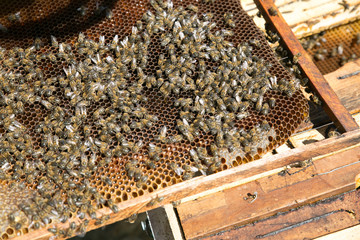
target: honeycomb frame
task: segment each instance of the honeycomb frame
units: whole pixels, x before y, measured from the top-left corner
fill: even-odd
[[[45,1],[37,1],[33,4],[28,6],[15,6],[7,1],[1,4],[9,4],[1,8],[10,11],[1,17],[0,21],[6,29],[2,33],[0,40],[0,45],[7,49],[18,47],[26,48],[32,45],[36,36],[42,40],[40,51],[48,53],[56,51],[50,44],[50,35],[55,35],[59,42],[75,43],[79,31],[84,33],[89,38],[97,41],[100,35],[104,35],[107,43],[117,34],[120,38],[131,33],[131,28],[151,6],[147,1],[102,1],[97,3],[111,10],[112,17],[108,19],[105,12],[96,13],[96,1],[80,1],[76,3],[72,1],[63,1],[62,4],[55,5]],[[144,163],[148,158],[148,150],[144,148],[140,149],[138,153],[131,153],[122,158],[112,159],[111,163],[99,168],[93,175],[93,179],[89,184],[96,186],[97,190],[107,200],[112,199],[117,204],[170,186],[183,181],[169,166],[169,162],[177,162],[180,166],[192,164],[189,155],[189,149],[196,147],[206,147],[215,139],[210,135],[202,135],[193,142],[185,141],[175,144],[161,144],[160,160],[156,164],[156,170],[149,169]],[[265,99],[276,98],[276,105],[268,115],[262,115],[251,109],[249,117],[236,123],[236,127],[248,130],[263,120],[267,120],[275,129],[276,137],[269,139],[270,143],[265,150],[253,156],[247,155],[243,157],[237,156],[231,156],[231,160],[223,158],[220,170],[224,170],[258,159],[265,153],[284,143],[306,117],[308,110],[307,102],[300,91],[296,91],[291,98],[278,92],[270,92],[265,95]],[[272,63],[270,72],[279,78],[291,79],[291,77],[276,59],[264,36],[251,19],[243,10],[238,1],[216,1],[212,3],[201,3],[187,0],[180,3],[184,7],[191,3],[199,7],[199,12],[212,12],[219,28],[224,27],[222,16],[231,9],[236,23],[235,36],[227,39],[236,44],[255,38],[260,39],[261,48],[254,50],[254,55]],[[135,140],[142,139],[147,145],[159,131],[165,122],[168,127],[169,135],[176,135],[175,124],[176,116],[172,111],[172,102],[175,98],[171,96],[167,99],[163,99],[162,95],[156,90],[149,89],[146,94],[150,99],[142,105],[152,114],[159,116],[159,120],[150,129],[142,130],[135,130],[127,138]],[[31,106],[24,106],[25,110],[23,114],[17,120],[32,130],[46,114],[45,108],[38,103]],[[139,164],[135,165],[146,175],[150,177],[139,189],[135,180],[126,176],[125,164],[132,159],[138,159]],[[50,60],[43,60],[42,67],[45,71],[45,79],[59,74],[64,66],[54,66]],[[26,226],[19,229],[7,228],[0,236],[4,239],[35,230]],[[9,14],[20,11],[21,20],[17,21],[9,20]],[[35,189],[39,181],[35,180],[30,183],[25,183],[27,189]],[[78,9],[85,5],[89,14],[82,16]],[[159,55],[159,45],[153,47],[153,59]],[[102,175],[108,177],[112,182],[110,186],[101,180]],[[4,181],[1,185],[18,186],[19,182],[12,182]],[[156,64],[150,60],[149,66],[156,70]],[[105,107],[111,103],[104,101],[98,103]],[[32,131],[32,136],[38,139],[41,137]],[[38,14],[39,10],[44,10],[42,16]],[[63,95],[59,91],[57,95],[60,99]],[[62,105],[71,111],[70,105]],[[96,135],[98,130],[94,129],[92,134]],[[174,1],[175,6],[179,5],[179,1]],[[21,199],[15,204],[19,205],[23,200]],[[3,192],[7,192],[8,188],[3,188]],[[95,111],[90,107],[89,112]],[[40,144],[40,139],[36,141]]]

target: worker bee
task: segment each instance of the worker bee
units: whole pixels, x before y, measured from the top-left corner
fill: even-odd
[[[184,171],[184,169],[183,169],[176,164],[175,162],[171,162],[171,164],[170,162],[168,166],[170,167],[171,171],[172,169],[178,176],[182,176],[181,175]]]
[[[141,149],[143,145],[143,141],[141,140],[139,140],[139,141],[135,143],[132,149],[132,152],[136,153],[137,152]]]
[[[150,207],[151,207],[155,205],[155,204],[159,204],[163,201],[164,197],[158,197],[157,195],[157,197],[153,199],[145,206]]]
[[[155,163],[153,161],[147,160],[145,161],[145,165],[151,169],[155,169],[156,167]]]
[[[12,14],[11,13],[8,17],[8,20],[11,22],[19,22],[21,21],[20,10],[19,12]]]
[[[350,6],[348,2],[346,0],[342,0],[339,4],[338,2],[339,5],[343,6],[344,10],[344,12],[347,10],[349,10]]]
[[[160,129],[160,133],[158,137],[158,140],[164,143],[165,141],[166,143],[166,138],[167,128],[168,127],[164,126]]]
[[[88,8],[86,6],[82,5],[76,10],[80,13],[81,16],[85,16],[87,13]]]
[[[338,48],[337,46],[337,51],[338,55],[342,55],[344,51],[344,48],[342,44],[339,44]]]
[[[55,38],[52,34],[50,37],[51,39],[51,43],[52,47],[56,47],[55,48],[59,47],[59,44],[56,38],[56,36]]]
[[[136,213],[132,214],[128,219],[128,222],[132,224],[136,221],[138,215]]]
[[[151,143],[150,143],[148,148],[149,152],[150,153],[148,153],[151,160],[158,161],[160,160],[160,155],[162,151],[161,148]]]
[[[191,4],[187,6],[187,10],[188,8],[189,10],[194,12],[197,13],[198,11],[198,7],[194,6],[196,5]]]
[[[251,104],[247,101],[240,103],[239,106],[239,110],[240,112],[244,112],[250,105]]]
[[[277,16],[278,15],[277,10],[273,7],[272,7],[268,9],[269,14],[272,16]]]
[[[105,176],[101,176],[101,178],[102,182],[103,182],[107,185],[112,186],[112,182],[110,178]]]
[[[262,47],[261,46],[261,44],[260,40],[256,39],[250,39],[249,42],[250,44],[257,47],[258,48]]]
[[[276,101],[274,97],[272,97],[269,99],[269,103],[268,103],[270,108],[274,108],[275,106]]]
[[[185,173],[182,178],[183,178],[184,181],[189,180],[193,178],[194,174],[193,172],[185,172]]]
[[[267,103],[263,104],[263,106],[261,110],[261,112],[263,115],[267,115],[269,112],[269,105],[270,104]]]
[[[260,95],[257,100],[255,109],[258,111],[261,111],[263,107],[263,95]]]
[[[360,33],[356,33],[355,38],[355,42],[358,46],[360,43]]]
[[[224,18],[225,24],[229,26],[234,28],[236,25],[234,21],[233,20],[233,14],[228,12],[229,13],[225,13],[224,16]]]
[[[43,43],[39,37],[37,37],[36,39],[35,37],[34,46],[36,50],[40,50],[40,49],[43,45]]]

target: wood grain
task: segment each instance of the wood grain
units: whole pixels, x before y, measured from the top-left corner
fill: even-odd
[[[360,17],[360,7],[358,7],[353,10],[356,5],[360,3],[360,0],[346,0],[349,5],[349,10],[345,11],[343,7],[338,3],[341,1],[325,0],[308,0],[304,1],[294,0],[275,0],[275,4],[294,33],[299,38],[311,35],[332,27],[338,26],[357,19]],[[241,0],[241,4],[243,8],[249,15],[253,17],[255,23],[260,29],[264,30],[265,19],[255,16],[258,10],[253,0]]]
[[[306,239],[312,239],[323,235],[327,235],[319,238],[319,240],[342,239],[359,239],[357,238],[348,238],[343,236],[350,236],[343,233],[350,230],[344,230],[336,233],[332,233],[355,225],[358,233],[360,228],[358,224],[360,219],[360,191],[351,191],[322,200],[290,211],[282,212],[277,215],[260,220],[260,221],[234,228],[228,231],[221,232],[216,235],[204,238],[204,240],[227,239],[264,239],[268,240],[273,239],[285,239],[289,240]],[[335,238],[330,237],[334,235]]]
[[[324,104],[324,109],[340,131],[345,132],[355,130],[359,127],[350,114],[342,104],[337,96],[313,62],[311,58],[303,48],[287,24],[279,11],[274,4],[272,0],[254,0],[266,21],[268,23],[277,31],[284,44],[294,56],[300,54],[298,62],[304,73],[308,78],[313,91],[320,97]],[[270,15],[268,10],[272,8],[278,13],[274,16]]]
[[[179,217],[186,237],[188,239],[194,239],[230,228],[237,225],[241,225],[252,222],[291,209],[328,197],[344,192],[348,191],[355,188],[355,177],[360,171],[360,145],[357,147],[312,161],[300,167],[296,166],[282,171],[276,174],[247,183],[243,185],[229,189],[182,204],[178,208]],[[248,198],[248,194],[256,194],[257,196],[256,200],[252,201],[244,198]]]
[[[339,98],[341,102],[351,114],[356,113],[360,111],[360,59],[355,60],[346,64],[342,67],[335,71],[324,76],[330,86],[334,90],[336,94]],[[356,75],[349,76],[353,73]]]

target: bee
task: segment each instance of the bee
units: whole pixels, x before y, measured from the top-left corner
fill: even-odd
[[[55,38],[52,34],[50,37],[51,39],[51,43],[52,47],[56,47],[55,48],[59,47],[59,44],[56,38],[56,36]]]
[[[274,108],[275,106],[276,101],[274,97],[272,97],[269,99],[269,103],[268,103],[270,108]]]
[[[141,140],[139,140],[139,141],[135,143],[132,149],[132,152],[136,153],[137,152],[141,149],[143,145],[143,141]]]
[[[210,174],[216,172],[221,166],[221,162],[216,162],[212,164],[211,164],[208,169],[208,171]]]
[[[107,185],[112,186],[112,182],[110,178],[105,176],[101,176],[101,178],[102,182],[103,182]]]
[[[260,95],[257,100],[256,104],[256,108],[254,108],[258,111],[261,111],[263,106],[263,95]]]
[[[360,33],[356,33],[355,38],[355,42],[358,46],[360,43]]]
[[[36,39],[35,37],[34,46],[36,50],[40,50],[41,46],[42,48],[43,43],[39,37],[37,37]]]
[[[131,128],[129,129],[142,129],[144,126],[145,125],[141,122],[132,122],[129,127]]]
[[[159,204],[163,201],[164,197],[158,197],[157,195],[157,197],[153,199],[145,206],[150,207],[151,207],[157,204]]]
[[[188,8],[189,10],[194,12],[197,13],[198,11],[198,7],[197,7],[192,4],[191,4],[187,6],[187,10]]]
[[[265,131],[270,131],[271,128],[269,123],[267,122],[269,121],[264,120],[261,124],[261,129]]]
[[[167,128],[168,127],[164,126],[160,129],[160,134],[158,136],[158,140],[162,142],[163,143],[167,142],[166,141],[166,138]]]
[[[191,149],[189,152],[191,158],[194,162],[199,163],[200,161],[197,153],[195,149]]]
[[[105,113],[105,109],[102,107],[101,107],[99,108],[98,109],[94,111],[93,116],[95,119],[99,119],[101,117],[99,116]]]
[[[161,148],[151,143],[150,143],[148,148],[149,152],[150,153],[148,153],[151,160],[159,161],[160,159],[160,155],[162,151]]]
[[[132,224],[136,221],[138,215],[136,213],[132,214],[128,219],[128,222]]]
[[[269,112],[269,105],[270,104],[267,103],[263,104],[263,106],[261,110],[261,112],[263,115],[267,115]]]
[[[145,165],[151,169],[155,169],[156,167],[155,163],[153,161],[147,160],[145,161]]]
[[[240,112],[242,113],[238,113],[236,116],[236,119],[241,120],[249,116],[250,115],[246,112]]]
[[[343,6],[344,10],[344,12],[347,10],[349,10],[350,6],[348,2],[346,0],[342,0],[342,2],[338,3],[339,5]]]
[[[52,233],[56,235],[59,231],[58,228],[54,227],[55,228],[48,228],[47,230]],[[21,228],[20,226],[19,230]]]
[[[278,14],[275,8],[273,7],[272,7],[268,9],[269,14],[272,16],[277,16]]]
[[[260,40],[256,39],[250,39],[249,42],[250,44],[257,47],[258,48],[262,47],[261,46],[261,44]]]
[[[48,110],[51,110],[53,107],[53,105],[49,102],[45,100],[42,100],[40,101],[43,106]]]
[[[77,10],[80,14],[81,16],[85,16],[87,12],[88,8],[83,5],[81,5]]]
[[[11,22],[20,22],[21,20],[20,11],[14,14],[10,14],[8,17],[8,20]]]
[[[324,55],[320,53],[316,53],[314,56],[314,58],[318,61],[324,61],[325,59],[325,55]]]
[[[229,13],[225,13],[224,16],[224,18],[225,24],[229,26],[234,28],[236,25],[234,21],[233,20],[233,14],[228,12]]]
[[[171,171],[172,169],[178,176],[182,176],[181,175],[184,171],[184,169],[183,169],[176,164],[175,162],[171,162],[171,164],[170,162],[168,166],[170,167]]]
[[[193,172],[187,172],[183,175],[183,179],[184,181],[189,180],[192,178],[193,178],[194,174]]]
[[[250,105],[251,104],[247,101],[243,102],[242,101],[239,105],[239,112],[244,112]]]
[[[344,51],[344,48],[342,44],[339,44],[338,48],[337,46],[337,51],[338,55],[342,55]]]

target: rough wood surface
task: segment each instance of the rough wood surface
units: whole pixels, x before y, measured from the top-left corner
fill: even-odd
[[[322,237],[317,238],[314,240],[336,240],[340,239],[353,240],[358,240],[360,235],[360,225],[355,225],[357,226],[350,227],[337,232],[326,235]]]
[[[356,113],[360,111],[360,59],[351,62],[349,62],[339,69],[335,71],[324,76],[330,86],[334,90],[336,94],[339,98],[341,102],[351,114]]]
[[[323,102],[324,109],[340,131],[342,132],[351,131],[359,128],[358,126],[350,114],[342,104],[337,96],[313,62],[310,56],[309,56],[295,36],[274,4],[272,0],[254,0],[265,19],[278,33],[285,45],[292,54],[293,55],[299,55],[298,60],[300,67],[308,78],[313,91],[317,93],[317,94]],[[278,13],[274,16],[268,13],[271,8]]]
[[[335,26],[341,25],[359,18],[360,16],[360,8],[359,6],[360,0],[346,0],[349,5],[349,9],[345,11],[343,6],[339,4],[342,1],[324,0],[276,0],[275,4],[284,17],[289,26],[298,38],[310,35]],[[256,16],[258,10],[253,0],[241,0],[241,4],[245,11],[247,11],[250,16],[253,16],[255,24],[264,30],[265,20]]]
[[[204,238],[207,240],[224,239],[264,239],[268,240],[273,239],[285,239],[289,240],[308,239],[312,239],[319,236],[326,235],[317,239],[321,240],[340,239],[354,240],[359,238],[351,238],[351,236],[359,237],[360,231],[360,226],[358,225],[360,218],[360,191],[351,191],[319,201],[313,204],[306,205],[300,208],[280,213],[279,214],[259,221],[254,223],[245,225]],[[352,229],[348,227],[356,225]],[[353,235],[355,231],[358,235]],[[336,233],[327,234],[332,232]]]
[[[291,209],[328,197],[348,191],[355,188],[355,177],[360,171],[360,143],[356,147],[317,159],[310,159],[301,163],[293,164],[273,175],[263,178],[229,189],[182,204],[178,208],[179,217],[187,240],[200,237],[239,225],[246,224]]]

